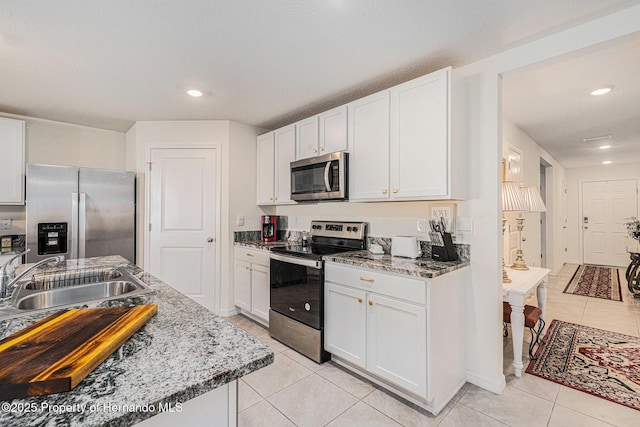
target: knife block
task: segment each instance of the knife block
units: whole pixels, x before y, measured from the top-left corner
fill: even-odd
[[[450,233],[443,233],[442,238],[445,246],[438,246],[432,245],[432,259],[439,261],[454,261],[458,259],[458,257]]]

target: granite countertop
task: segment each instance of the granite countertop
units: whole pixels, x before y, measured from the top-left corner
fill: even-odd
[[[4,401],[0,417],[0,426],[41,426],[100,426],[129,426],[156,414],[160,405],[182,403],[273,363],[274,353],[270,348],[240,329],[183,295],[153,276],[145,272],[118,256],[66,261],[68,267],[89,267],[99,265],[125,266],[156,292],[137,297],[123,298],[80,307],[115,307],[145,304],[158,304],[158,312],[155,316],[91,373],[72,391],[50,395]],[[52,310],[0,322],[0,339],[5,337],[57,311]]]
[[[237,241],[239,242],[234,242],[234,246],[246,247],[250,248],[266,250],[270,250],[270,248],[277,247],[288,246],[286,245],[293,243],[288,241],[265,242],[259,241]]]
[[[470,265],[470,261],[453,261],[449,262],[435,261],[430,258],[421,258],[413,259],[397,257],[393,257],[387,254],[381,255],[374,254],[367,250],[347,252],[334,255],[323,256],[323,260],[327,262],[332,262],[349,265],[356,267],[362,267],[381,271],[401,274],[423,278],[433,278],[447,273]]]

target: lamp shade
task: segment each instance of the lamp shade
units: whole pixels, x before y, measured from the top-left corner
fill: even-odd
[[[524,199],[519,187],[515,182],[510,181],[506,181],[502,183],[502,212],[521,212],[528,211],[527,205]]]
[[[546,208],[544,203],[539,192],[538,188],[532,186],[528,187],[522,187],[521,190],[525,201],[527,206],[527,211],[532,212],[546,212]]]

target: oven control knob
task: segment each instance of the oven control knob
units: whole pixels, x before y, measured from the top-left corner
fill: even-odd
[[[359,231],[358,230],[358,227],[354,227],[351,229],[355,232]]]
[[[351,232],[352,231],[352,227],[348,226],[350,227],[347,227],[347,232]]]
[[[311,307],[309,303],[305,303],[305,309],[306,311],[310,311],[311,309]]]

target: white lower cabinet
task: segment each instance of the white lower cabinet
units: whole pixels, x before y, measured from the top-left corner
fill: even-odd
[[[325,281],[325,306],[327,310],[324,323],[325,331],[325,350],[341,357],[357,366],[365,368],[366,334],[366,292],[342,286]]]
[[[420,395],[426,395],[426,310],[424,306],[409,303],[375,294],[368,294],[367,330],[367,369],[373,373],[394,383],[403,388]]]
[[[434,279],[420,279],[327,262],[325,268],[325,350],[331,353],[334,361],[358,373],[435,414],[441,410],[466,381],[466,353],[464,329],[464,289],[468,281],[468,268],[460,269]]]
[[[234,251],[234,298],[235,306],[240,309],[242,313],[268,327],[269,310],[270,304],[270,282],[269,251],[251,249],[242,247],[236,247]]]

